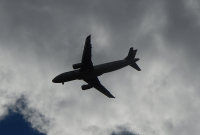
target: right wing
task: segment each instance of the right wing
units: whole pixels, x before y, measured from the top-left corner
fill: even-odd
[[[82,72],[90,70],[88,71],[90,71],[94,69],[93,64],[91,58],[91,47],[92,49],[91,42],[91,35],[90,35],[86,38],[85,42],[84,51],[83,50],[82,61],[81,60],[82,65],[80,71]]]
[[[110,98],[116,98],[102,85],[97,77],[93,77],[95,78],[89,78],[83,79],[84,81],[91,85],[100,92]]]

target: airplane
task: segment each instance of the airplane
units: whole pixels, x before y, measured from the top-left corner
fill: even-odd
[[[137,50],[133,50],[133,47],[131,47],[128,54],[126,58],[121,60],[111,62],[98,65],[94,66],[93,65],[91,58],[91,47],[92,49],[91,40],[91,35],[90,35],[86,38],[85,43],[82,58],[81,63],[73,64],[72,66],[74,70],[67,72],[61,74],[55,77],[52,81],[54,83],[62,83],[64,86],[64,82],[66,82],[76,80],[82,80],[86,82],[87,84],[81,86],[82,90],[87,90],[91,88],[95,88],[96,89],[100,92],[102,93],[106,96],[110,98],[115,98],[100,82],[98,78],[98,76],[100,76],[103,74],[117,70],[125,67],[129,65],[139,71],[142,71],[136,63],[139,59],[140,58],[135,58],[135,57]]]

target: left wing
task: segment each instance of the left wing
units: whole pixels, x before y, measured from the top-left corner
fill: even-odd
[[[91,51],[92,53],[91,48],[92,48],[91,43],[91,35],[90,35],[86,38],[85,42],[84,51],[83,50],[82,61],[81,60],[82,65],[80,71],[82,72],[90,70],[88,71],[90,71],[94,69],[93,64],[91,58]]]
[[[95,88],[100,92],[110,98],[116,98],[102,85],[97,77],[93,77],[95,78],[89,78],[83,79],[84,81],[91,85]]]

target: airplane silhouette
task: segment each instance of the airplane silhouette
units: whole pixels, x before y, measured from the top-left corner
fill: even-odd
[[[97,77],[105,73],[111,72],[125,67],[129,65],[139,71],[141,71],[141,70],[136,63],[139,59],[140,58],[135,58],[135,57],[137,50],[133,50],[133,47],[130,48],[128,55],[125,59],[111,62],[98,65],[94,66],[93,65],[91,58],[91,35],[89,35],[86,39],[81,63],[74,64],[73,67],[75,70],[63,73],[55,77],[52,81],[52,82],[56,83],[60,83],[64,84],[64,82],[66,82],[74,80],[84,80],[87,84],[81,86],[82,90],[87,90],[91,88],[95,88],[96,89],[105,95],[110,98],[116,98],[102,85]]]

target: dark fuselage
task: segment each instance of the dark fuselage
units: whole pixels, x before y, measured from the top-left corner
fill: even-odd
[[[105,73],[111,72],[122,68],[128,66],[129,64],[134,62],[136,60],[132,59],[134,60],[120,60],[111,62],[98,65],[94,66],[94,70],[90,71],[80,72],[78,68],[78,70],[75,70],[63,73],[55,77],[52,81],[52,82],[57,83],[62,83],[78,79],[79,80],[81,80],[85,78],[90,78],[99,76]]]

